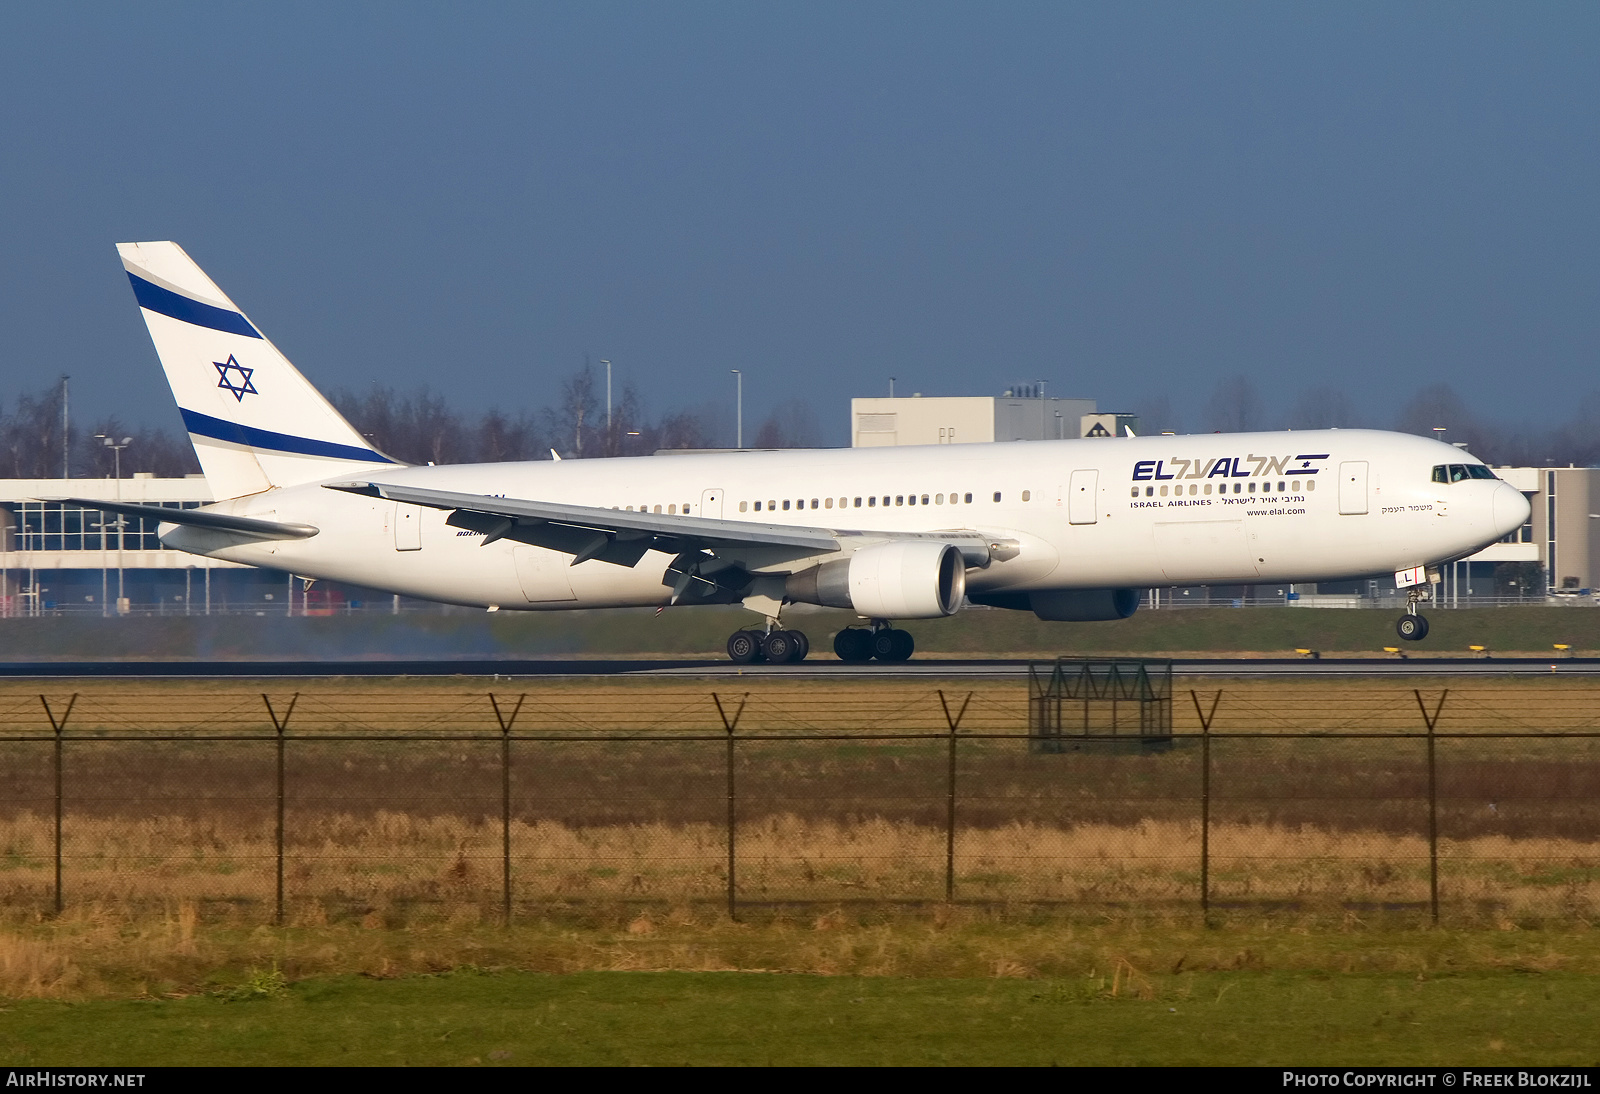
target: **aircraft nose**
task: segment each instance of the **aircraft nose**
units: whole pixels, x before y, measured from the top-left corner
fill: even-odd
[[[1502,481],[1493,495],[1492,502],[1493,525],[1499,535],[1506,536],[1527,522],[1531,513],[1531,507],[1527,498],[1520,491]]]

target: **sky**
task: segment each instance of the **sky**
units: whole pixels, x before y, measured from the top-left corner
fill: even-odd
[[[0,5],[0,238],[9,254],[0,306],[0,401],[71,374],[74,414],[178,431],[179,423],[113,247],[119,240],[175,239],[318,386],[430,386],[465,411],[543,406],[583,361],[606,358],[655,413],[714,403],[732,417],[735,368],[743,370],[746,427],[784,399],[808,399],[834,445],[848,443],[848,397],[896,393],[993,394],[1022,381],[1134,411],[1161,398],[1192,429],[1221,381],[1244,376],[1276,412],[1321,388],[1344,393],[1367,424],[1386,425],[1419,387],[1448,382],[1481,415],[1539,423],[1600,386],[1600,5],[1575,3],[603,3],[323,3],[262,5],[61,3]]]

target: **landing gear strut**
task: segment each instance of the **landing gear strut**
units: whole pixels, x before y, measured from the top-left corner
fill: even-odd
[[[1408,592],[1407,612],[1397,621],[1396,632],[1401,639],[1409,641],[1419,641],[1425,638],[1429,631],[1428,621],[1418,610],[1418,604],[1429,598],[1428,591],[1412,587]]]
[[[834,650],[841,660],[848,662],[863,662],[875,658],[884,662],[902,662],[910,658],[914,650],[914,641],[909,632],[892,628],[886,622],[878,621],[870,628],[848,628],[839,632],[834,638]]]

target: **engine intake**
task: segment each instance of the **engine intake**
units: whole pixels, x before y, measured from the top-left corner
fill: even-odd
[[[865,617],[889,619],[932,618],[952,615],[961,608],[965,592],[965,563],[961,551],[953,544],[922,541],[897,541],[864,548],[844,559],[828,562],[788,577],[784,591],[791,601],[852,609]]]

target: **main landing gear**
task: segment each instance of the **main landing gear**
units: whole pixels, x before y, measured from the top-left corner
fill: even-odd
[[[884,662],[903,662],[910,658],[914,650],[914,640],[909,632],[892,628],[887,622],[878,621],[871,628],[857,627],[841,630],[834,638],[834,651],[842,661],[859,663],[874,659]],[[762,662],[777,664],[800,662],[809,654],[809,640],[803,632],[773,627],[765,631],[746,629],[734,632],[727,641],[727,651],[731,660],[739,664]]]
[[[834,649],[840,659],[847,662],[864,662],[873,658],[885,662],[902,662],[910,658],[914,650],[914,640],[909,632],[895,629],[883,622],[875,622],[872,628],[849,628],[839,631],[834,640]]]
[[[809,651],[809,641],[804,632],[774,628],[765,632],[750,630],[737,630],[727,641],[727,651],[730,659],[736,663],[743,664],[765,661],[776,664],[798,662],[804,659]]]
[[[1428,598],[1428,592],[1413,587],[1408,593],[1407,612],[1397,621],[1396,630],[1399,637],[1407,641],[1419,641],[1425,638],[1429,631],[1428,621],[1418,610],[1418,604]]]

